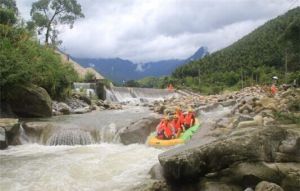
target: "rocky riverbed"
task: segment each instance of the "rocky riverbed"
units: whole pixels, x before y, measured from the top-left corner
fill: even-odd
[[[291,191],[300,189],[300,128],[299,123],[300,103],[300,89],[290,89],[286,91],[280,91],[276,96],[271,96],[262,87],[249,87],[240,91],[219,95],[204,96],[189,92],[177,91],[182,96],[175,96],[166,100],[150,102],[142,102],[138,104],[160,114],[174,112],[175,107],[180,106],[185,110],[189,107],[193,107],[201,122],[201,127],[187,144],[162,152],[158,157],[159,163],[153,166],[150,172],[152,180],[144,182],[136,186],[136,190],[204,190],[208,191],[219,190],[225,191],[230,190],[237,191],[286,190]],[[120,142],[126,145],[134,143],[144,144],[148,136],[154,130],[159,120],[159,115],[144,116],[122,125],[118,129],[108,123],[103,129],[114,130],[112,136],[118,135]],[[121,109],[121,105],[104,101],[91,102],[79,95],[75,95],[66,103],[54,102],[53,108],[57,115],[79,113],[78,108],[87,108],[90,112],[96,104],[99,110]],[[6,148],[7,144],[14,145],[20,144],[19,139],[20,129],[19,120],[10,118],[2,118],[0,122],[0,138],[1,148]],[[83,114],[92,117],[79,122],[81,126],[85,124],[86,128],[72,126],[71,131],[65,131],[66,135],[80,134],[90,134],[92,140],[101,140],[95,132],[90,130],[92,125],[86,121],[93,120],[97,113]],[[41,122],[29,123],[25,122],[23,127],[25,131],[31,132],[33,136],[45,139],[45,135],[52,135],[46,130],[56,128],[48,128],[46,123]],[[97,118],[97,126],[103,126],[103,121]],[[75,115],[71,115],[70,119],[77,121]],[[126,106],[122,113],[127,115]],[[112,111],[115,115],[116,121],[118,114]],[[99,130],[99,135],[105,133]]]
[[[154,110],[161,113],[171,111],[174,106],[179,105],[185,107],[190,106],[194,107],[202,121],[202,127],[196,134],[190,142],[177,148],[169,150],[159,155],[159,160],[160,164],[155,165],[150,172],[155,180],[144,190],[204,190],[208,191],[219,190],[225,191],[230,190],[238,191],[247,190],[247,191],[254,190],[258,191],[265,190],[283,190],[292,191],[300,190],[300,126],[299,122],[300,106],[300,89],[290,89],[286,91],[280,91],[276,96],[271,96],[260,87],[249,87],[241,91],[223,95],[207,96],[194,95],[183,99],[175,99],[163,102],[158,102],[153,105]],[[228,107],[228,112],[218,117],[213,120],[208,118],[209,111],[221,109],[219,107]]]

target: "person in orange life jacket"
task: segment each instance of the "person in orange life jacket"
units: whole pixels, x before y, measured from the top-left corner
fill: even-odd
[[[178,118],[180,124],[181,130],[181,131],[185,131],[184,123],[185,117],[180,107],[176,107],[176,111],[174,112],[177,114],[175,114]]]
[[[192,109],[193,108],[189,108],[187,115],[185,117],[184,125],[185,129],[187,129],[194,125],[195,123],[195,115]]]
[[[276,76],[272,77],[272,82],[273,80],[271,87],[271,91],[272,95],[275,95],[276,94],[278,90],[276,86],[278,79],[278,78],[279,77]]]
[[[164,117],[161,121],[157,127],[157,138],[160,139],[171,139],[175,137],[175,131],[173,127],[172,128],[171,124],[169,120],[169,117]]]
[[[172,124],[174,131],[175,129],[176,136],[174,137],[178,138],[179,137],[181,132],[182,132],[182,129],[180,121],[177,115],[175,115],[174,114],[173,119],[171,123],[171,126]]]

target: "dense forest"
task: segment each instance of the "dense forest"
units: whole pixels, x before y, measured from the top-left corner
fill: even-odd
[[[294,80],[300,81],[300,6],[289,11],[285,14],[269,21],[254,31],[228,47],[207,56],[200,60],[192,62],[178,68],[173,72],[172,77],[173,81],[177,81],[175,85],[189,87],[195,90],[208,93],[216,93],[227,88],[239,88],[256,84],[267,84],[271,83],[271,78],[275,75],[279,77],[279,83],[290,83]]]
[[[0,75],[1,101],[8,100],[11,93],[11,89],[15,87],[31,85],[32,84],[38,86],[43,87],[53,99],[62,99],[69,95],[72,83],[73,82],[78,79],[78,75],[71,65],[62,63],[61,57],[55,52],[55,45],[50,43],[43,45],[40,44],[37,37],[36,29],[38,26],[32,21],[25,23],[20,17],[15,0],[6,0],[4,1],[0,1],[0,44],[1,48],[0,57]]]

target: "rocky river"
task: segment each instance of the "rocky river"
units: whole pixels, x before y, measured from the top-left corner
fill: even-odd
[[[185,91],[178,91],[170,96],[158,95],[148,90],[149,100],[142,96],[141,90],[125,89],[112,89],[111,101],[123,102],[122,108],[116,107],[112,110],[97,109],[91,112],[82,114],[61,115],[49,118],[37,119],[24,119],[7,122],[1,121],[1,125],[12,145],[4,150],[0,150],[1,177],[0,184],[1,190],[164,190],[244,191],[281,190],[295,191],[300,189],[300,128],[299,124],[300,90],[296,89],[281,91],[275,96],[271,95],[261,87],[249,87],[240,91],[220,95],[204,96]],[[187,144],[169,148],[153,148],[145,144],[148,136],[155,128],[163,113],[172,113],[177,105],[185,109],[189,106],[193,107],[201,121],[201,127]],[[101,102],[99,107],[106,103]]]

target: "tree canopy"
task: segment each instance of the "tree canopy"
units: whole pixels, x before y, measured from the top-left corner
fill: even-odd
[[[69,25],[71,29],[75,21],[79,18],[83,18],[84,16],[81,9],[81,5],[75,0],[39,0],[32,4],[32,8],[30,13],[33,21],[38,29],[38,33],[40,34],[45,31],[45,43],[48,44],[50,39],[53,44],[59,43],[57,39],[58,34],[57,25],[64,24]]]
[[[18,8],[17,8],[15,0],[0,0],[0,24],[11,25],[15,24],[17,20],[18,12]]]

